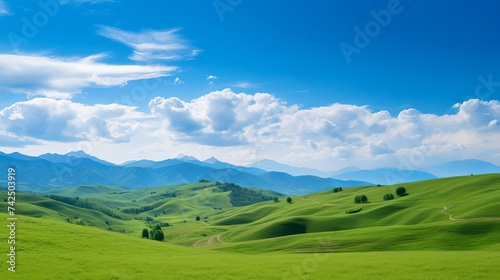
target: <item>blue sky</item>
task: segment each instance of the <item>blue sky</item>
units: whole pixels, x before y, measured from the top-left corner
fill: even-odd
[[[127,1],[71,0],[14,1],[0,0],[0,149],[35,154],[83,149],[90,153],[114,162],[140,158],[162,159],[182,153],[204,158],[212,155],[234,163],[246,164],[266,157],[290,164],[331,170],[353,165],[368,168],[380,166],[398,166],[419,154],[426,158],[412,163],[417,168],[455,159],[478,158],[500,164],[500,149],[495,139],[499,139],[500,45],[498,12],[500,4],[495,1],[466,2],[442,1],[250,1],[246,0],[172,1]]]

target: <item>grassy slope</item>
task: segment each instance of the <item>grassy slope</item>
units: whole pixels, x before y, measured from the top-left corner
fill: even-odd
[[[464,278],[487,279],[500,273],[500,253],[496,251],[442,252],[380,252],[329,254],[300,254],[278,253],[253,255],[217,251],[179,246],[131,237],[122,234],[49,220],[19,216],[17,232],[17,273],[8,272],[3,261],[0,277],[4,279],[199,279],[304,279],[358,279],[370,276],[370,279],[460,279]],[[6,232],[3,228],[0,240],[0,250],[6,253]],[[5,220],[6,216],[0,213],[0,220]]]
[[[194,191],[190,189],[201,184],[154,188],[115,194],[103,187],[98,191],[79,188],[80,196],[89,198],[94,203],[120,208],[154,205],[156,209],[136,216],[141,217],[160,215],[155,220],[172,223],[172,227],[164,228],[167,244],[137,238],[145,224],[144,220],[117,220],[95,211],[77,208],[43,198],[20,194],[16,208],[21,218],[18,231],[19,241],[19,267],[30,267],[18,273],[19,277],[47,274],[42,279],[139,279],[143,276],[160,279],[168,273],[173,275],[172,279],[277,279],[312,276],[308,279],[355,278],[366,277],[367,270],[372,278],[401,279],[405,277],[397,268],[407,264],[408,279],[420,278],[445,279],[467,276],[488,279],[500,272],[497,264],[500,259],[500,220],[473,220],[477,218],[500,216],[500,209],[496,199],[500,196],[500,174],[452,178],[404,184],[410,195],[390,201],[382,201],[383,194],[395,191],[398,186],[347,188],[338,194],[330,191],[294,198],[294,204],[266,202],[244,207],[230,207],[228,193],[213,193],[210,188]],[[104,219],[111,223],[113,229],[125,229],[127,235],[66,223],[66,217],[76,217],[105,229]],[[357,207],[353,202],[354,195],[367,194],[370,203],[362,205],[363,211],[353,214],[345,214],[346,210]],[[451,221],[441,212],[444,206],[448,207],[448,213],[460,221]],[[0,248],[5,251],[7,233],[1,233]],[[207,223],[194,221],[195,215],[208,216]],[[175,198],[161,196],[168,191],[179,195]],[[287,275],[297,267],[301,272]],[[6,209],[5,202],[0,202],[0,209]],[[151,270],[158,273],[151,277]],[[180,247],[170,243],[189,246]],[[68,266],[70,270],[61,274]]]

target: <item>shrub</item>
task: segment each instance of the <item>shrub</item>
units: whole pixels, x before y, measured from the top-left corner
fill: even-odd
[[[149,239],[149,232],[147,228],[144,228],[142,232],[142,238],[146,238]]]
[[[404,187],[398,187],[396,191],[396,194],[401,197],[407,195],[406,190]]]
[[[394,199],[394,198],[393,194],[389,193],[390,194],[385,194],[383,197],[384,200],[390,200]]]
[[[200,219],[200,216],[197,216],[196,219],[196,221],[200,221],[201,217]]]
[[[367,203],[368,201],[368,199],[366,195],[357,195],[356,197],[355,195],[354,202],[357,204],[363,203]]]

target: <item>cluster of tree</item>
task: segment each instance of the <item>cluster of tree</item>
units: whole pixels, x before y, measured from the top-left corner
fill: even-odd
[[[385,194],[383,197],[384,200],[390,200],[394,199],[394,195],[391,193],[387,193],[389,194]]]
[[[278,197],[273,197],[274,202],[279,202],[280,201]]]
[[[137,214],[148,211],[154,210],[154,207],[152,206],[142,206],[139,208],[131,208],[123,209],[122,211],[123,213],[132,214]]]
[[[142,234],[142,238],[146,238],[159,241],[163,241],[164,239],[164,234],[159,223],[152,228],[152,229],[148,231],[147,227],[143,229]]]
[[[242,206],[249,205],[260,202],[264,201],[273,200],[274,197],[263,194],[262,192],[242,187],[233,183],[223,183],[217,182],[216,184],[218,189],[223,192],[232,191],[229,195],[230,201],[232,205],[237,206]]]
[[[367,203],[368,201],[368,199],[366,195],[356,195],[354,199],[354,202],[357,204],[363,203]]]
[[[333,189],[334,194],[335,193],[339,192],[343,190],[342,187],[337,187]]]
[[[109,208],[92,203],[87,200],[81,199],[78,197],[69,197],[57,195],[50,194],[48,195],[44,195],[44,196],[57,201],[74,206],[91,210],[95,210],[100,212],[108,216],[113,217],[119,219],[123,219],[123,217],[117,214],[110,209]]]
[[[396,190],[396,195],[400,197],[408,195],[405,188],[403,187],[398,187]],[[392,193],[388,193],[383,196],[383,199],[387,201],[388,200],[392,200],[394,199],[394,195]]]

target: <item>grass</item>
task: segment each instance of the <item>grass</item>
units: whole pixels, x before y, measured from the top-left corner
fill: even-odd
[[[17,264],[15,273],[7,272],[4,264],[0,273],[2,279],[194,279],[306,279],[334,279],[357,279],[369,277],[371,279],[490,279],[500,273],[500,251],[443,251],[427,252],[415,251],[343,253],[318,253],[321,251],[306,253],[284,253],[252,254],[225,252],[173,245],[165,242],[155,242],[89,227],[82,227],[56,221],[25,217],[21,217],[18,221]],[[7,251],[4,231],[0,240],[2,253]],[[0,215],[0,220],[5,220],[6,215]]]
[[[0,279],[139,279],[146,277],[153,279],[275,279],[353,279],[357,278],[384,279],[491,279],[500,274],[500,220],[494,218],[500,217],[500,174],[448,178],[390,186],[347,188],[340,192],[327,191],[293,198],[293,203],[268,201],[244,207],[231,206],[228,192],[214,192],[212,187],[197,189],[205,183],[131,190],[101,186],[69,188],[52,192],[60,195],[77,196],[113,210],[152,205],[155,209],[137,215],[123,214],[125,219],[121,220],[107,216],[100,212],[76,207],[42,197],[18,193],[16,209],[19,218],[17,231],[18,249],[18,271],[15,275],[7,273],[4,260],[0,273]],[[167,222],[173,226],[164,228],[166,243],[140,239],[142,229],[157,222]],[[388,201],[383,201],[383,194],[394,192],[400,186],[404,186],[409,195]],[[7,227],[0,227],[0,250],[7,252]],[[354,204],[354,196],[365,194],[370,203]],[[458,220],[452,221],[442,211],[446,205],[448,213]],[[345,214],[347,210],[362,208],[358,213]],[[6,209],[7,204],[0,201],[0,209]],[[75,225],[82,219],[88,226]],[[145,217],[152,217],[155,221],[151,223],[146,221]],[[6,221],[6,214],[0,214],[0,220]],[[194,221],[198,214],[203,220]]]

